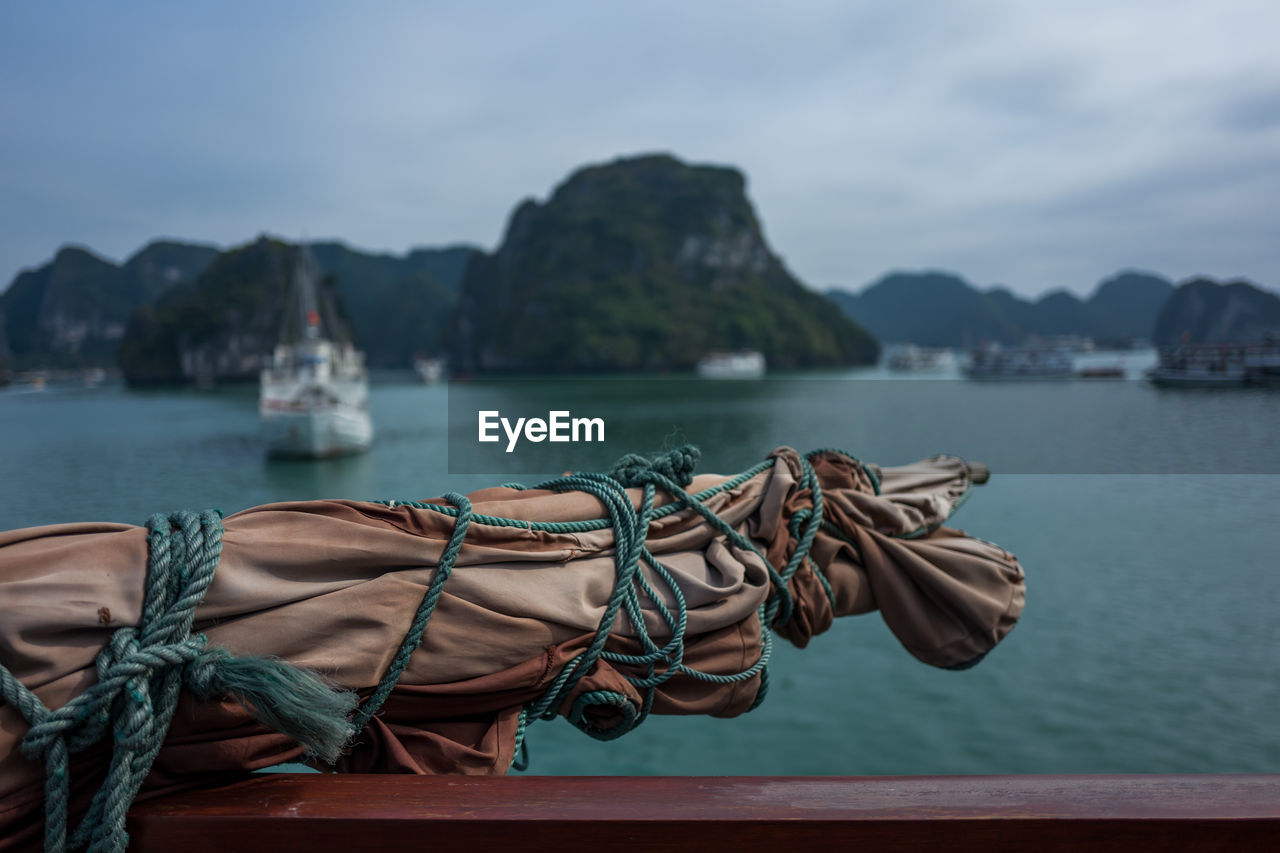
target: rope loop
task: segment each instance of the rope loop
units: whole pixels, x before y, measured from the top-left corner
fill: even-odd
[[[630,732],[638,723],[639,715],[634,705],[626,695],[615,691],[605,690],[585,692],[576,699],[568,717],[569,722],[583,732],[596,740],[605,741],[616,739]],[[607,709],[622,716],[615,725],[607,728],[601,727],[593,722],[591,712],[597,709]]]

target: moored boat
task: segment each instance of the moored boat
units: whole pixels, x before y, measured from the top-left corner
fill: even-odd
[[[1074,378],[1076,374],[1073,360],[1069,351],[1058,347],[1026,346],[1004,348],[996,343],[973,351],[970,361],[963,370],[967,378],[977,380],[1045,380]]]
[[[373,439],[373,424],[368,408],[368,381],[363,356],[349,340],[338,340],[339,332],[327,329],[319,309],[314,266],[303,252],[294,271],[292,298],[297,317],[287,317],[281,339],[261,377],[259,408],[268,455],[280,457],[320,458],[366,451]]]
[[[714,379],[753,379],[762,377],[765,372],[766,364],[764,355],[754,349],[735,352],[712,352],[700,360],[695,369],[700,377]]]
[[[1147,373],[1147,378],[1156,385],[1183,387],[1232,387],[1280,384],[1280,344],[1264,343],[1260,344],[1188,344],[1160,350],[1158,364]]]
[[[885,360],[886,365],[890,370],[902,372],[951,369],[954,365],[954,357],[949,349],[922,347],[908,343],[894,346],[888,349]]]
[[[425,384],[434,384],[439,382],[444,378],[445,364],[442,359],[419,356],[414,358],[413,367],[414,371],[419,381]]]

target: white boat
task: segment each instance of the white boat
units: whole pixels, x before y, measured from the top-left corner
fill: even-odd
[[[413,364],[414,371],[420,382],[427,384],[434,384],[439,382],[444,378],[445,366],[443,359],[436,358],[416,357]]]
[[[718,379],[753,379],[762,377],[765,373],[766,363],[762,353],[752,350],[735,352],[714,352],[707,355],[696,364],[696,372],[701,378]]]
[[[304,251],[294,271],[292,301],[297,313],[287,315],[284,329],[268,366],[261,372],[260,408],[263,435],[269,456],[316,458],[361,452],[370,447],[374,429],[368,408],[368,379],[363,356],[349,341],[336,340],[336,332],[327,333],[319,309],[314,266]]]
[[[1156,385],[1191,387],[1233,387],[1258,384],[1280,384],[1280,344],[1268,343],[1264,344],[1188,344],[1159,351],[1158,364],[1147,373],[1147,378]]]
[[[891,346],[886,350],[885,362],[888,369],[901,372],[948,370],[954,368],[954,358],[951,350],[943,348],[934,348],[922,347],[909,343]]]
[[[1068,379],[1075,377],[1074,361],[1069,350],[1056,347],[1028,346],[1006,348],[995,344],[973,350],[970,361],[963,371],[970,380],[1035,380]]]

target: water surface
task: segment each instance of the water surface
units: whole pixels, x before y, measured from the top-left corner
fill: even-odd
[[[979,667],[965,672],[936,671],[912,659],[875,615],[843,619],[803,651],[777,644],[770,697],[759,710],[736,719],[654,718],[621,740],[596,744],[562,721],[538,723],[529,732],[534,772],[657,774],[916,774],[957,773],[1280,772],[1280,584],[1276,509],[1280,504],[1280,391],[1162,391],[1138,381],[1000,384],[893,379],[877,371],[809,374],[712,387],[679,376],[569,388],[639,451],[689,439],[704,449],[703,471],[736,472],[756,463],[775,446],[842,447],[868,460],[895,465],[942,451],[987,460],[996,474],[960,511],[953,523],[1016,552],[1028,572],[1028,604],[1020,626]],[[407,373],[378,376],[370,395],[378,435],[368,455],[318,462],[266,461],[259,442],[255,389],[139,392],[109,384],[92,389],[53,385],[40,392],[19,385],[0,392],[0,529],[82,520],[142,522],[154,511],[214,507],[230,512],[270,501],[337,497],[409,499],[559,473],[560,458],[548,458],[548,471],[501,476],[450,462],[447,411],[481,390],[416,385]]]

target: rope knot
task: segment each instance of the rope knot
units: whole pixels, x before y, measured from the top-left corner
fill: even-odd
[[[312,673],[271,657],[235,657],[223,648],[208,649],[205,635],[191,633],[195,611],[211,582],[220,557],[223,529],[219,512],[154,515],[149,521],[147,579],[140,624],[118,628],[95,658],[97,682],[58,709],[51,711],[4,666],[0,666],[0,699],[15,706],[31,725],[21,744],[26,756],[44,762],[46,775],[45,848],[54,852],[88,846],[90,853],[123,853],[128,843],[124,816],[161,748],[184,684],[203,699],[230,694],[251,710],[260,721],[304,744],[312,753],[333,761],[353,731],[347,718],[355,708],[356,697]],[[69,758],[109,736],[113,746],[106,782],[99,788],[78,828],[68,833]]]
[[[702,454],[696,446],[687,443],[676,449],[649,457],[638,454],[626,454],[615,463],[610,471],[610,476],[626,487],[641,486],[654,481],[655,475],[672,481],[682,488],[692,484],[693,473]]]
[[[225,649],[215,648],[206,650],[190,659],[184,671],[184,682],[196,697],[202,699],[212,698],[224,692],[219,680],[220,669],[219,664],[228,654]],[[193,639],[205,640],[204,634],[193,635]]]

